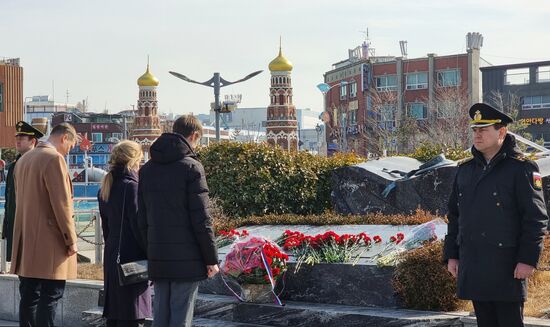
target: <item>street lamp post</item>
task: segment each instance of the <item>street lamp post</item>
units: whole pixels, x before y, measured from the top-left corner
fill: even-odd
[[[210,80],[203,82],[199,82],[191,79],[177,72],[169,71],[170,74],[187,82],[192,83],[198,84],[214,88],[215,108],[214,107],[215,115],[215,119],[216,139],[219,143],[220,139],[220,114],[221,110],[220,99],[220,88],[230,85],[238,83],[243,82],[261,73],[263,71],[261,70],[252,73],[239,80],[232,82],[224,80],[217,71]]]

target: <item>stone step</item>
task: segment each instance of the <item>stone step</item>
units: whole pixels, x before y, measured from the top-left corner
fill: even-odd
[[[16,321],[14,321],[0,320],[0,326],[3,327],[18,327],[19,325],[20,324]]]
[[[193,326],[200,327],[237,327],[258,326],[262,327],[273,326],[320,326],[391,326],[426,327],[430,326],[477,327],[476,319],[465,312],[446,313],[373,307],[327,304],[287,301],[284,307],[272,304],[241,303],[232,296],[205,294],[199,292],[195,307],[195,317]],[[89,326],[100,326],[102,308],[98,307],[83,313],[83,317],[88,317]],[[533,318],[525,318],[525,327],[550,327],[550,320]],[[148,320],[146,326],[151,326],[151,320]]]
[[[219,320],[196,317],[193,321],[193,327],[254,327],[273,327],[266,325],[252,324],[235,322],[224,320]],[[83,320],[86,326],[95,327],[104,327],[105,322],[102,316],[103,309],[100,307],[88,310],[82,313]],[[1,323],[4,322],[0,320],[0,327],[8,326],[10,327],[15,326],[13,327],[19,326],[17,322],[13,322],[11,325]],[[152,326],[152,319],[146,319],[145,326],[148,327]]]
[[[284,307],[273,304],[240,303],[234,298],[229,296],[205,294],[199,294],[195,308],[195,317],[236,322],[256,325],[289,326],[303,327],[312,326],[400,326],[451,326],[455,327],[462,326],[460,319],[468,313],[447,313],[368,307],[300,302],[286,302]]]
[[[524,326],[527,327],[550,327],[550,320],[548,319],[543,319],[528,317],[527,316],[524,320]],[[463,324],[464,327],[477,327],[476,317],[470,316],[468,317],[463,317],[460,319]]]
[[[245,323],[233,322],[222,320],[218,320],[202,318],[194,318],[193,321],[193,327],[271,327],[273,326],[265,325],[253,324]]]

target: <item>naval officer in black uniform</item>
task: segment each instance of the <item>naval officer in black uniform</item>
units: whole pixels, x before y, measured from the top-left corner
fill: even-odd
[[[6,240],[7,255],[6,260],[11,262],[11,255],[15,214],[16,207],[14,179],[14,171],[17,161],[21,156],[35,147],[39,139],[44,136],[42,132],[35,128],[31,125],[23,121],[19,121],[16,125],[15,144],[17,154],[16,159],[14,162],[7,166],[8,173],[6,178],[5,199],[5,211],[2,229],[1,238]]]
[[[459,299],[472,300],[479,327],[496,326],[502,327],[506,326],[515,327],[523,326],[523,306],[527,296],[527,279],[531,276],[536,268],[542,248],[544,233],[548,218],[542,190],[542,180],[537,164],[526,158],[518,148],[514,137],[507,133],[507,124],[513,122],[512,118],[486,104],[479,103],[472,106],[469,112],[474,143],[471,150],[473,157],[460,163],[449,202],[448,218],[449,222],[444,254],[451,274],[457,278]]]

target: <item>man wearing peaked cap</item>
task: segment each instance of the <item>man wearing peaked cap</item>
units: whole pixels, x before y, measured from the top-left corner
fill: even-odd
[[[448,206],[448,231],[445,240],[444,256],[450,273],[457,278],[457,291],[459,299],[472,300],[479,327],[493,326],[498,327],[507,326],[514,327],[523,326],[523,308],[527,295],[527,280],[534,272],[541,252],[544,233],[548,218],[542,190],[542,181],[536,162],[527,159],[519,149],[513,136],[507,133],[507,125],[514,121],[511,117],[486,104],[480,103],[473,105],[469,112],[474,143],[471,150],[473,157],[459,164]]]
[[[7,261],[11,261],[11,252],[13,237],[13,231],[15,215],[15,206],[16,206],[14,182],[14,169],[17,161],[22,155],[31,150],[36,146],[37,140],[43,136],[42,132],[34,128],[34,127],[23,121],[16,122],[15,146],[18,154],[15,161],[7,166],[8,173],[6,178],[5,199],[5,217],[3,223],[1,237],[6,240],[7,254]]]
[[[39,139],[45,135],[40,131],[31,125],[23,121],[19,121],[16,125],[16,136],[27,136],[32,137],[36,139]]]
[[[498,124],[506,126],[514,121],[511,117],[487,104],[481,103],[477,103],[472,106],[469,111],[469,114],[471,118],[471,127],[484,127],[493,125]]]

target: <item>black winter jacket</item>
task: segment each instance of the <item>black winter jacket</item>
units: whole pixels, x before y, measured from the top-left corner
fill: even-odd
[[[448,220],[449,218],[448,233],[445,240],[445,259],[459,259],[458,284],[458,296],[462,299],[482,301],[523,301],[526,297],[526,281],[514,279],[514,270],[518,262],[536,267],[542,247],[542,242],[548,218],[542,190],[542,181],[538,182],[538,164],[525,158],[517,147],[514,136],[507,135],[500,151],[488,164],[482,154],[472,146],[473,158],[459,166],[449,203]]]
[[[218,258],[209,211],[209,195],[203,166],[185,138],[179,134],[163,133],[153,144],[150,149],[151,159],[140,169],[138,196],[139,226],[147,245],[147,255],[149,263],[149,277],[152,281],[161,279],[187,281],[199,281],[207,278],[206,265],[218,264]]]

